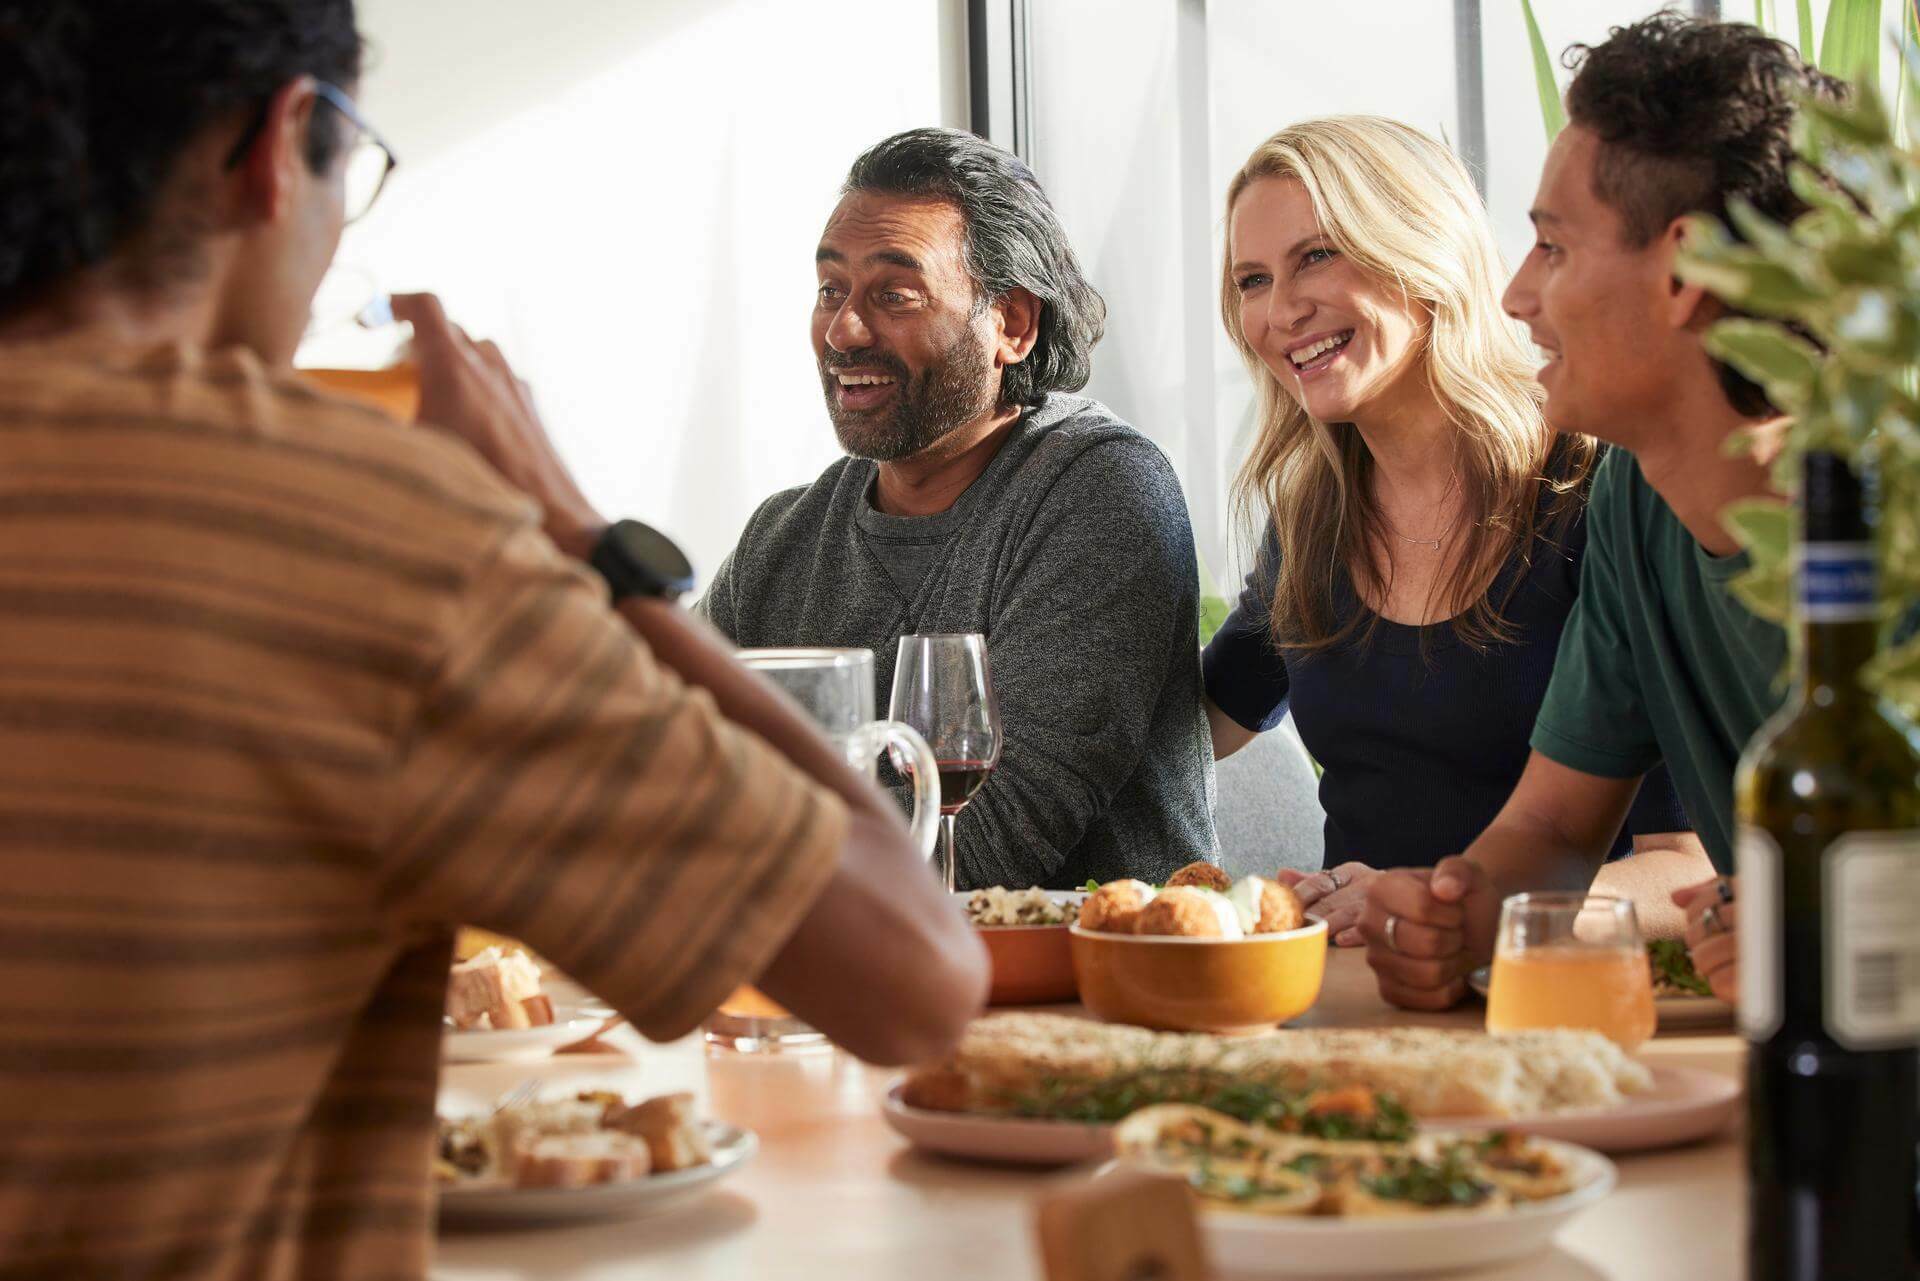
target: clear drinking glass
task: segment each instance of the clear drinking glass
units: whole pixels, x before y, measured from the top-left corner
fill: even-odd
[[[957,816],[998,765],[1003,739],[1000,716],[992,687],[985,636],[978,634],[911,634],[899,640],[889,716],[917,729],[932,749],[940,783],[941,841],[940,873],[949,892],[956,884],[955,824]]]
[[[337,261],[323,278],[311,304],[309,322],[295,361],[300,376],[331,391],[372,404],[406,423],[417,420],[420,394],[419,369],[411,354],[410,329],[394,320],[389,296],[368,269]]]
[[[1569,1027],[1596,1030],[1631,1052],[1652,1036],[1656,1025],[1650,966],[1631,900],[1578,893],[1526,893],[1504,900],[1489,983],[1486,1028],[1494,1033],[1536,1028]]]
[[[934,759],[926,742],[908,725],[874,721],[875,685],[873,654],[867,649],[762,649],[739,651],[738,661],[779,687],[803,708],[834,743],[842,748],[850,766],[873,778],[879,753],[891,750],[924,765],[915,787],[911,835],[923,855],[931,857],[936,836],[939,797],[932,773]],[[733,992],[705,1024],[708,1042],[746,1053],[826,1047],[826,1038],[749,985]]]

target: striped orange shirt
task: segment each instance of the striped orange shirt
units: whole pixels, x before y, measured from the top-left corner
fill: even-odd
[[[679,1036],[767,963],[829,877],[846,830],[843,807],[653,661],[589,576],[545,541],[534,510],[461,445],[272,376],[248,355],[171,349],[118,360],[21,345],[0,349],[0,1278],[420,1278],[431,1242],[430,1154],[451,926],[469,921],[527,940],[657,1038]]]

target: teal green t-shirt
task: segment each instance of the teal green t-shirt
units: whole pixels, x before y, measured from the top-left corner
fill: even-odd
[[[1750,613],[1729,591],[1729,582],[1747,566],[1745,553],[1719,559],[1705,551],[1646,479],[1630,453],[1611,449],[1597,469],[1587,512],[1588,544],[1578,598],[1571,612],[1531,740],[1531,747],[1564,766],[1602,777],[1637,777],[1664,760],[1684,806],[1714,864],[1724,873],[1732,870],[1732,780],[1736,764],[1750,737],[1784,700],[1785,630]]]

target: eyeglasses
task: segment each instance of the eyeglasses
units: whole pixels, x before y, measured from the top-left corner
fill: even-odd
[[[398,161],[390,146],[366,120],[350,96],[337,86],[323,81],[315,81],[315,96],[338,111],[357,132],[349,146],[345,175],[345,222],[352,225],[371,210]],[[238,140],[226,159],[228,168],[238,165],[264,129],[270,107],[265,104]]]
[[[345,202],[346,222],[350,224],[365,216],[373,206],[399,160],[389,145],[366,120],[350,97],[342,90],[328,82],[316,82],[315,95],[335,108],[358,132],[350,147],[345,176]]]

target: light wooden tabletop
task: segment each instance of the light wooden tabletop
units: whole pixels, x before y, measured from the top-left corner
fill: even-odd
[[[1033,1232],[1034,1202],[1056,1180],[1085,1178],[1085,1171],[1035,1173],[917,1155],[880,1118],[877,1102],[895,1075],[836,1052],[754,1057],[706,1049],[697,1038],[657,1047],[616,1032],[617,1053],[566,1056],[533,1066],[457,1065],[446,1070],[446,1087],[491,1099],[531,1073],[553,1084],[604,1083],[634,1095],[693,1089],[709,1114],[758,1132],[760,1155],[705,1197],[659,1217],[513,1231],[442,1235],[434,1275],[442,1281],[513,1281],[536,1278],[594,1281],[640,1277],[707,1279],[770,1278],[1037,1281],[1041,1274]],[[1498,1269],[1448,1274],[1497,1281],[1661,1281],[1665,1278],[1724,1278],[1738,1275],[1745,1219],[1743,1162],[1736,1134],[1706,1144],[1619,1159],[1621,1184],[1604,1202],[1572,1221],[1549,1252]],[[1334,952],[1319,1005],[1298,1024],[1372,1026],[1396,1023],[1477,1027],[1482,1011],[1477,1002],[1440,1016],[1415,1016],[1383,1005],[1358,952]],[[1641,1052],[1648,1061],[1739,1073],[1745,1049],[1735,1036],[1660,1036]]]

